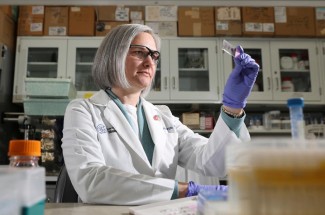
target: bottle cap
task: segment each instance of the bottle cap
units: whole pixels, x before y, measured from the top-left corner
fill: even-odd
[[[287,100],[287,106],[290,107],[299,106],[303,107],[304,105],[304,99],[302,98],[291,98]]]
[[[11,140],[9,144],[9,150],[8,155],[11,156],[19,155],[22,156],[41,156],[41,142],[38,140]]]

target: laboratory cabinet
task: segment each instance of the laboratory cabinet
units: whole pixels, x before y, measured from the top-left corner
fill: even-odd
[[[162,40],[161,59],[157,67],[156,74],[153,87],[147,98],[151,102],[156,103],[163,102],[167,103],[171,102],[176,103],[188,102],[195,103],[203,103],[207,102],[212,103],[220,102],[218,87],[218,66],[216,48],[217,44],[217,40],[213,39],[195,39],[183,38],[181,39],[168,39]]]
[[[66,66],[67,40],[64,38],[56,38],[46,37],[42,38],[38,37],[17,37],[16,53],[15,66],[15,73],[13,89],[13,102],[22,102],[25,97],[25,79],[32,78],[53,78],[66,77]]]
[[[260,66],[260,70],[255,84],[248,100],[251,103],[277,103],[281,103],[292,97],[303,97],[307,103],[319,103],[322,101],[321,84],[321,77],[318,68],[318,46],[316,40],[310,40],[306,39],[302,40],[294,39],[270,39],[264,40],[240,38],[240,40],[232,39],[226,39],[234,45],[240,44],[244,48],[245,52],[252,56]],[[225,76],[225,81],[234,66],[233,59],[226,53],[222,53],[223,57]]]
[[[255,84],[248,100],[252,104],[283,104],[289,97],[303,97],[308,104],[318,104],[324,101],[322,85],[325,54],[318,54],[319,47],[324,49],[325,42],[313,39],[244,38],[226,38],[234,45],[241,44],[247,53],[251,55],[260,65],[260,70]],[[157,103],[221,103],[222,93],[225,83],[234,65],[232,57],[221,50],[223,38],[163,38],[162,43],[160,60],[158,64],[152,89],[147,98],[150,102]],[[91,69],[94,57],[103,37],[17,37],[17,43],[13,97],[15,103],[22,102],[25,97],[25,80],[29,78],[58,78],[71,79],[77,89],[77,97],[87,97],[98,90],[91,78]]]
[[[102,38],[98,37],[17,37],[17,47],[16,54],[15,73],[13,95],[13,102],[18,103],[22,102],[26,96],[25,89],[25,80],[29,78],[46,78],[71,79],[75,86],[77,91],[77,97],[82,97],[89,92],[97,91],[98,89],[93,82],[91,76],[91,69],[94,57]]]

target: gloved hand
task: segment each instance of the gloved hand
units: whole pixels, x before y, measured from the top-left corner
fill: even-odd
[[[237,46],[236,49],[239,55],[234,58],[235,66],[232,72],[229,76],[224,89],[223,100],[223,105],[234,108],[244,108],[247,102],[247,98],[251,91],[256,79],[259,69],[259,65],[255,62],[256,61],[249,56],[251,55],[246,54],[241,46]]]
[[[228,191],[228,186],[224,185],[201,185],[197,184],[192,181],[190,181],[188,185],[188,192],[186,193],[186,197],[188,197],[198,195],[198,194],[202,189],[207,190],[215,190],[224,191]]]

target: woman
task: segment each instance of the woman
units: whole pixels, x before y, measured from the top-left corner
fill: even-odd
[[[62,146],[65,163],[73,185],[83,202],[90,203],[125,205],[138,205],[194,195],[203,187],[207,189],[227,189],[221,186],[203,186],[193,183],[178,182],[175,178],[177,165],[181,166],[207,176],[225,176],[225,147],[230,144],[238,144],[249,139],[249,134],[243,122],[245,114],[243,109],[256,78],[258,71],[258,65],[239,47],[240,54],[235,60],[236,66],[228,80],[225,88],[221,114],[209,139],[195,133],[180,122],[178,118],[174,117],[167,106],[155,106],[144,99],[145,95],[149,92],[154,79],[156,67],[160,56],[160,39],[148,26],[136,24],[126,24],[114,28],[103,40],[96,54],[92,71],[94,80],[101,90],[88,99],[76,99],[68,105],[64,119],[63,142]]]

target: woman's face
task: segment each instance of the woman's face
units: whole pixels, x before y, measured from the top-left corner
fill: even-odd
[[[127,79],[131,86],[131,90],[134,92],[139,92],[141,91],[150,85],[155,74],[156,64],[152,57],[147,54],[151,51],[156,51],[156,45],[154,40],[152,36],[148,33],[143,32],[138,34],[131,43],[126,59],[126,63],[125,70]],[[150,50],[149,52],[148,47]]]

